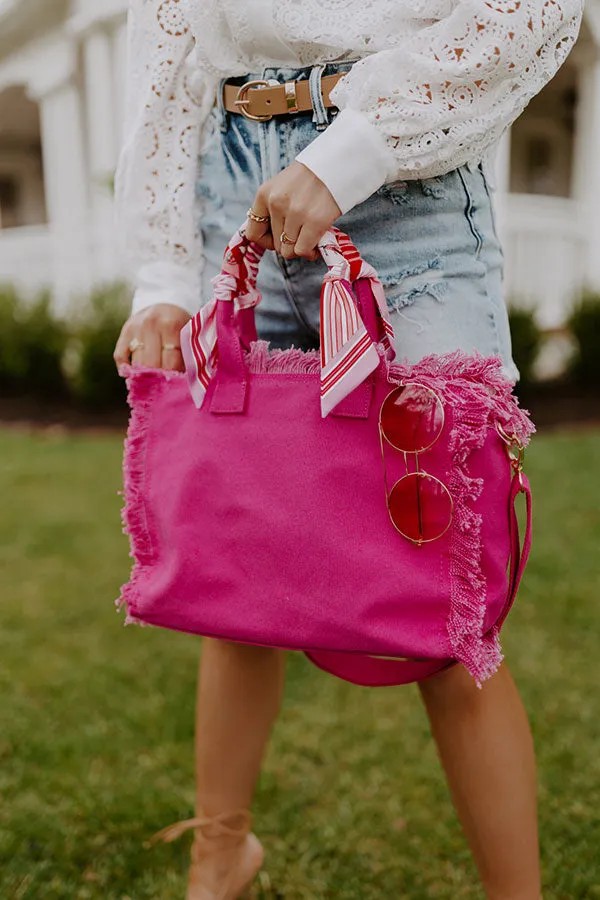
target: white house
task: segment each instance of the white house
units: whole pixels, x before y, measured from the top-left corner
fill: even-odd
[[[10,281],[26,292],[50,285],[61,308],[96,284],[120,278],[124,270],[112,219],[112,182],[122,136],[127,0],[0,0],[0,282]],[[547,329],[560,328],[575,293],[584,285],[600,291],[600,0],[588,0],[585,19],[577,46],[557,76],[530,105],[503,140],[498,161],[496,202],[498,221],[506,257],[506,294],[537,307],[540,323]]]

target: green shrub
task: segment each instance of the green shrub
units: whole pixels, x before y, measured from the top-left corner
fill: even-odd
[[[125,285],[116,284],[95,291],[90,298],[87,315],[77,329],[77,361],[73,378],[73,385],[76,396],[85,404],[94,408],[104,408],[125,403],[126,393],[124,381],[117,373],[113,357],[114,349],[123,324],[128,315],[130,303],[129,292]]]
[[[585,386],[600,386],[600,294],[585,292],[577,302],[568,321],[568,325],[576,343],[576,348],[568,370],[578,383]]]
[[[508,311],[512,345],[512,352],[513,358],[520,372],[520,382],[522,386],[530,385],[534,380],[534,367],[540,349],[542,338],[541,331],[536,321],[534,312],[519,306],[510,306]]]
[[[67,325],[52,313],[50,295],[46,292],[42,293],[31,303],[22,302],[13,287],[0,288],[0,390],[9,393],[17,393],[44,399],[63,398],[67,392],[67,383],[62,367],[62,361],[69,335]]]
[[[18,384],[26,368],[25,360],[19,331],[17,311],[19,307],[19,299],[13,287],[4,284],[0,289],[0,390],[4,392],[11,390]]]

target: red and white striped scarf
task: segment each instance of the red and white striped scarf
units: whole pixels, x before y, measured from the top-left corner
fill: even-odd
[[[324,279],[321,292],[320,315],[321,362],[321,413],[323,418],[379,365],[380,359],[376,347],[368,333],[352,295],[352,283],[359,278],[369,278],[383,326],[381,342],[387,358],[391,361],[395,355],[393,330],[389,317],[384,290],[373,267],[364,261],[348,237],[334,227],[325,234],[319,243],[319,248],[329,270]],[[256,284],[259,263],[264,251],[258,246],[248,243],[241,228],[234,236],[226,249],[222,272],[212,279],[214,295],[186,325],[181,332],[181,345],[192,397],[197,407],[201,406],[208,386],[218,364],[218,348],[216,318],[217,302],[221,300],[237,303],[238,308],[256,306],[261,300]]]
[[[369,278],[372,289],[383,324],[383,335],[381,340],[388,359],[392,360],[395,355],[393,328],[390,321],[384,290],[373,267],[364,261],[348,237],[337,229],[333,229],[325,234],[318,245],[329,270],[324,279],[321,293],[320,316],[321,364],[321,409],[323,418],[377,367],[380,361],[377,350],[361,318],[355,301],[352,296],[352,283],[360,278]]]

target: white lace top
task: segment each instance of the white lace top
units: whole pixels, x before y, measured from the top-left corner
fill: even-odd
[[[326,184],[344,213],[388,181],[438,176],[471,160],[481,159],[563,63],[578,35],[584,0],[130,0],[129,33],[130,38],[127,134],[117,173],[117,208],[136,282],[135,311],[157,302],[174,303],[194,313],[205,299],[200,296],[202,249],[195,185],[202,127],[213,104],[219,78],[259,71],[264,65],[306,65],[338,59],[361,57],[330,95],[341,112],[298,158]],[[360,155],[346,152],[360,140]]]

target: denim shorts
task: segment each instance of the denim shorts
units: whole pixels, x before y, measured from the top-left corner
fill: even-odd
[[[512,359],[507,312],[503,297],[503,255],[495,225],[491,188],[481,162],[466,164],[440,177],[390,182],[338,219],[336,225],[349,235],[366,261],[374,266],[384,286],[393,327],[398,361],[418,362],[423,356],[460,350],[502,357],[505,375],[513,382],[519,373]],[[353,61],[300,68],[272,67],[227,81],[239,85],[249,78],[279,81],[309,79],[316,111],[276,117],[267,122],[256,122],[224,110],[220,92],[203,133],[197,189],[202,209],[200,226],[204,242],[205,263],[202,279],[203,299],[211,297],[210,279],[220,270],[224,249],[232,235],[242,223],[260,185],[292,163],[298,153],[326,127],[338,110],[326,110],[320,100],[320,77],[349,70]],[[256,312],[257,334],[275,347],[317,348],[319,341],[320,286],[326,269],[321,259],[314,262],[299,258],[288,260],[273,252],[264,256],[257,281],[263,298]],[[360,152],[360,146],[348,147],[348,153]]]

